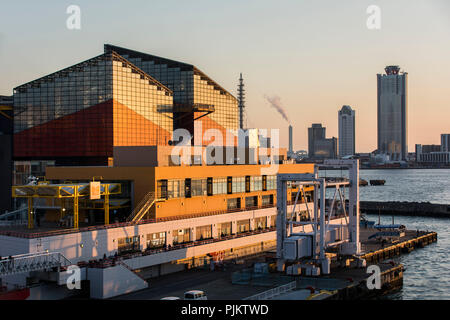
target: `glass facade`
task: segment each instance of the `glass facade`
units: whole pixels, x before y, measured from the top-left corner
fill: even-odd
[[[110,52],[15,88],[14,93],[15,107],[17,113],[14,119],[14,158],[27,158],[42,159],[65,157],[94,157],[103,159],[101,164],[107,164],[108,157],[113,157],[113,146],[160,145],[168,145],[172,135],[172,122],[170,115],[173,104],[172,91],[134,66],[117,54]]]
[[[215,129],[220,131],[223,137],[223,145],[236,145],[236,139],[233,139],[227,143],[225,138],[228,130],[231,134],[239,128],[239,115],[237,99],[193,65],[188,64],[151,55],[111,45],[105,45],[105,52],[116,52],[142,70],[162,83],[173,91],[173,97],[175,106],[173,128],[183,128],[188,130],[193,134],[196,145],[204,145],[208,144],[210,137],[205,135],[206,130],[211,129]],[[208,113],[204,111],[199,111],[198,106],[203,107],[213,107],[213,113]],[[205,141],[202,141],[201,137],[205,137]]]
[[[228,178],[231,178],[232,193],[239,193],[263,191],[273,190],[276,189],[276,176],[266,176],[266,190],[263,190],[263,176],[251,176],[249,177],[232,177],[212,178],[212,193],[208,193],[208,183],[208,179],[190,179],[190,197],[199,196],[228,194]],[[186,197],[186,180],[182,179],[173,179],[169,180],[157,180],[157,193],[158,197],[163,199],[180,198]],[[249,182],[249,190],[246,190],[246,178]],[[288,181],[288,188],[291,188],[291,183]],[[273,199],[264,201],[268,201],[273,203]]]

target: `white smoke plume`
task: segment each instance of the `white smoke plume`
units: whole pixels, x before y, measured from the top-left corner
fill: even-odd
[[[264,95],[264,98],[270,103],[271,107],[275,108],[290,125],[290,121],[285,110],[282,106],[280,97],[275,95],[270,97],[266,95]]]

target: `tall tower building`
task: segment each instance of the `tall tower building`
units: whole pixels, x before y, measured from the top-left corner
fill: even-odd
[[[400,66],[387,66],[385,69],[386,74],[377,74],[377,83],[378,93],[377,97],[378,113],[378,151],[384,154],[390,155],[391,160],[406,160],[408,152],[407,137],[407,113],[408,109],[407,90],[407,78],[408,74],[405,72],[400,73]]]
[[[355,112],[349,105],[344,105],[338,113],[339,147],[339,156],[342,157],[356,154],[355,153]]]

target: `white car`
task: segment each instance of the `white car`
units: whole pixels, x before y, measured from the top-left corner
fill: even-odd
[[[203,291],[199,290],[193,290],[185,292],[184,296],[184,300],[207,300],[207,296]]]

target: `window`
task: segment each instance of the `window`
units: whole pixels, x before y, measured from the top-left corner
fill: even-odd
[[[298,190],[294,190],[294,188],[291,192],[291,201],[294,202],[295,202],[295,198],[296,200]],[[302,193],[300,190],[300,194],[299,192],[297,202],[298,204],[302,203]]]
[[[157,195],[159,199],[167,199],[167,193],[168,181],[166,180],[158,180],[157,185]]]
[[[157,233],[147,234],[147,248],[152,248],[152,249],[156,248],[160,248],[165,246],[166,242],[166,233],[164,232],[159,232],[161,233]]]
[[[226,222],[228,223],[222,223],[218,225],[218,235],[219,237],[223,237],[226,236],[231,235],[232,231],[232,223],[230,222]]]
[[[173,230],[173,244],[179,244],[189,242],[191,241],[190,233],[190,229],[189,228],[185,229]]]
[[[277,177],[275,176],[267,176],[267,190],[275,190],[277,187]]]
[[[260,218],[255,218],[254,225],[255,223],[255,229],[259,230],[266,229],[267,227],[267,218],[265,217],[258,217]]]
[[[263,186],[262,180],[262,176],[252,176],[250,180],[250,191],[262,191],[262,184]]]
[[[276,215],[272,215],[271,218],[271,227],[276,227],[276,223],[277,217]]]
[[[221,194],[226,194],[227,192],[227,179],[225,178],[213,178],[213,193],[214,195]]]
[[[206,225],[204,226],[196,227],[196,240],[201,240],[208,239],[212,238],[212,226],[210,225]]]
[[[271,195],[263,195],[262,198],[262,206],[266,206],[273,205],[274,201],[273,200],[274,196],[273,194]]]
[[[248,208],[257,207],[258,203],[257,202],[257,196],[252,196],[250,197],[246,197],[245,202],[245,207]]]
[[[207,180],[205,179],[192,179],[191,184],[191,195],[194,196],[206,196],[207,194]]]
[[[118,241],[118,252],[119,254],[124,253],[136,251],[140,250],[140,238],[139,236],[135,236],[133,237],[119,238]]]
[[[233,177],[232,180],[232,192],[235,193],[241,193],[245,192],[245,177]]]
[[[168,180],[167,185],[167,197],[168,199],[173,198],[177,198],[184,197],[185,191],[185,189],[184,180]]]
[[[237,229],[237,233],[242,233],[250,231],[250,219],[245,219],[247,220],[241,220],[236,222]]]
[[[239,209],[241,206],[241,199],[239,198],[230,198],[232,199],[227,199],[227,208],[228,210]]]

